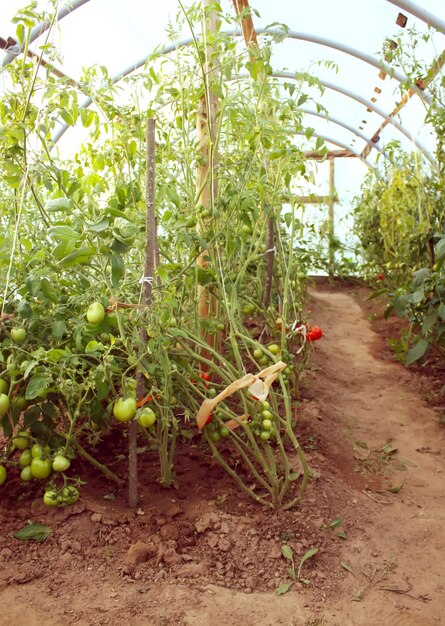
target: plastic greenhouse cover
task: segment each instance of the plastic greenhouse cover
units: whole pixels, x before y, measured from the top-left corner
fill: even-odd
[[[386,0],[317,0],[313,2],[294,0],[250,0],[250,7],[255,10],[254,25],[257,30],[269,27],[280,29],[282,23],[297,36],[273,45],[272,64],[274,71],[283,73],[308,72],[316,76],[328,86],[322,96],[317,92],[312,93],[329,113],[330,121],[314,116],[314,106],[306,108],[305,121],[319,133],[339,143],[327,145],[333,149],[341,145],[360,153],[367,144],[366,138],[372,137],[383,122],[382,113],[389,115],[401,98],[398,81],[388,75],[382,79],[377,68],[337,48],[343,47],[380,60],[385,40],[403,37],[408,41],[408,30],[412,29],[421,34],[429,33],[428,41],[418,38],[415,53],[428,67],[445,48],[445,35],[428,28],[424,22]],[[177,29],[177,16],[182,12],[179,0],[165,0],[156,3],[145,0],[89,0],[60,20],[53,41],[62,53],[63,63],[60,68],[70,77],[78,80],[84,67],[98,64],[106,66],[111,76],[118,74],[169,42],[169,31]],[[394,119],[403,128],[405,135],[389,123],[381,133],[379,145],[383,148],[386,142],[397,140],[405,150],[414,150],[414,142],[434,154],[434,138],[430,128],[424,123],[426,107],[415,95]],[[343,188],[343,203],[357,192],[367,168],[357,159],[338,159],[336,165],[336,186]],[[0,36],[4,39],[15,36],[15,25],[11,21],[17,10],[25,6],[24,0],[3,0],[0,4]],[[421,8],[437,16],[443,14],[443,0],[422,0]],[[234,15],[233,0],[221,0],[220,4],[224,12]],[[397,25],[396,18],[401,11],[409,18],[405,29]],[[39,0],[37,4],[38,9],[51,9],[52,3],[47,0]],[[191,32],[185,26],[177,36],[179,40],[190,38]],[[64,138],[60,145],[73,149],[73,138]],[[374,164],[378,153],[374,148],[367,158]],[[369,111],[362,101],[372,102],[373,109]],[[39,39],[30,48],[38,53]],[[6,87],[0,74],[0,90]],[[320,39],[332,44],[320,46]],[[304,143],[304,138],[296,138],[296,143]],[[0,63],[6,54],[0,50]],[[306,143],[305,148],[310,149],[314,146]]]

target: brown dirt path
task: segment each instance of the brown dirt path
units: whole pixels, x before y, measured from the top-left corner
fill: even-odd
[[[342,558],[354,571],[352,595],[324,611],[326,624],[371,625],[399,624],[403,626],[445,624],[445,566],[443,556],[445,549],[445,430],[437,424],[436,415],[412,388],[413,376],[398,363],[381,361],[373,356],[380,339],[372,331],[357,301],[357,292],[346,293],[333,290],[312,292],[312,314],[325,328],[324,341],[319,343],[313,363],[319,368],[320,412],[343,423],[356,447],[357,456],[364,459],[362,465],[385,477],[386,485],[404,485],[399,494],[369,492],[363,535],[346,542]],[[375,451],[388,441],[396,451],[387,455]],[[388,576],[387,580],[378,581],[386,569]],[[361,601],[348,601],[357,593]],[[387,588],[393,591],[383,591],[378,588]]]
[[[114,526],[102,526],[111,539],[104,544],[91,518],[103,510],[104,522],[109,504],[85,495],[84,503],[64,522],[63,513],[42,512],[42,519],[54,525],[56,535],[51,545],[14,547],[9,539],[0,543],[0,626],[89,626],[130,624],[138,626],[445,626],[445,444],[445,430],[438,425],[435,414],[420,397],[412,374],[396,363],[377,357],[383,342],[372,330],[359,304],[360,290],[319,288],[311,293],[311,320],[324,328],[324,338],[315,345],[301,403],[299,433],[315,475],[302,508],[293,514],[295,528],[304,534],[313,524],[323,545],[307,572],[312,584],[306,589],[300,584],[281,597],[254,587],[247,594],[237,587],[235,580],[229,588],[214,584],[218,555],[202,538],[202,563],[207,559],[203,577],[177,578],[165,571],[162,579],[157,569],[142,568],[137,579],[123,578],[120,566],[129,545],[139,538],[134,532],[143,518],[132,521],[124,505],[116,506]],[[206,490],[197,505],[232,524],[234,548],[230,558],[241,560],[249,551],[249,537],[267,533],[274,517],[247,503],[233,491],[234,508],[219,513]],[[319,529],[335,515],[341,516],[348,539],[335,538],[334,531]],[[18,528],[19,514],[10,522],[3,513],[4,538],[11,536],[11,528]],[[285,573],[286,563],[279,560],[257,562],[255,572],[274,563]],[[155,491],[146,490],[145,499],[156,508]],[[390,493],[388,489],[404,484],[399,493]],[[164,491],[162,497],[172,503],[172,495]],[[120,543],[113,544],[113,536],[120,532]],[[179,501],[185,511],[188,501]],[[233,515],[239,505],[240,516]],[[65,541],[71,548],[62,550]],[[236,523],[241,529],[237,538]]]

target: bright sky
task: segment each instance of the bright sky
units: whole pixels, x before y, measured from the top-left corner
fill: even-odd
[[[64,60],[63,69],[70,76],[78,78],[82,68],[95,64],[106,65],[112,76],[148,55],[157,46],[165,43],[168,20],[174,20],[179,10],[179,0],[164,0],[155,4],[146,0],[91,0],[60,22],[60,34],[56,42],[62,51]],[[311,2],[299,0],[251,0],[250,4],[261,16],[253,18],[256,28],[263,28],[273,23],[284,23],[293,31],[329,39],[377,58],[385,38],[396,38],[410,27],[422,32],[428,31],[425,24],[404,11],[408,18],[407,28],[403,29],[395,24],[400,9],[386,0],[318,0]],[[377,69],[343,52],[307,41],[288,40],[274,47],[272,63],[276,71],[309,71],[324,81],[369,101],[376,97],[375,106],[388,115],[400,98],[397,81],[387,76],[385,80],[379,78]],[[355,128],[369,138],[375,133],[383,120],[376,112],[368,112],[363,104],[328,87],[319,101],[327,108],[332,119]],[[351,198],[358,193],[366,168],[358,159],[336,159],[336,186],[341,200],[336,212],[340,215],[347,211]],[[405,106],[398,120],[410,135],[430,151],[434,152],[434,144],[430,129],[424,125],[425,109],[419,98],[415,97]],[[360,152],[367,143],[338,124],[307,114],[304,121],[318,132]],[[445,48],[445,36],[431,31],[431,42],[419,41],[415,54],[430,64]],[[24,4],[21,0],[3,0],[0,5],[0,36],[5,39],[16,31],[10,21],[16,10]],[[381,144],[398,139],[406,150],[413,150],[414,144],[389,124],[381,135]],[[438,16],[443,14],[443,0],[417,0],[423,8]],[[323,194],[327,192],[327,168],[321,165],[316,190]],[[222,9],[233,12],[232,0],[221,0]],[[321,64],[326,60],[337,64],[338,72]],[[73,145],[66,133],[62,141],[67,147]],[[368,160],[374,164],[377,153],[374,149]],[[48,0],[39,0],[39,6],[48,6]],[[185,39],[191,35],[184,32]]]

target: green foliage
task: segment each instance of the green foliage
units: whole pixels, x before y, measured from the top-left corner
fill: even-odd
[[[105,67],[87,68],[79,82],[82,90],[59,80],[36,60],[18,59],[4,69],[12,86],[0,98],[0,202],[3,220],[0,238],[0,276],[4,322],[0,339],[0,365],[13,393],[22,394],[28,404],[24,411],[14,407],[0,421],[7,438],[20,426],[30,431],[33,441],[49,445],[51,456],[61,449],[66,456],[80,454],[113,480],[120,480],[85,450],[117,425],[111,414],[116,398],[136,396],[136,379],[141,380],[157,418],[154,426],[141,432],[159,452],[161,483],[174,483],[174,454],[176,437],[199,440],[194,418],[204,397],[215,394],[248,371],[257,372],[262,366],[252,357],[259,333],[247,323],[243,311],[247,303],[281,346],[282,356],[291,366],[299,336],[288,341],[285,324],[300,318],[306,282],[301,276],[309,254],[301,244],[303,229],[295,214],[292,186],[308,177],[303,153],[294,144],[289,130],[304,131],[297,102],[309,98],[303,93],[309,76],[297,80],[295,93],[282,100],[278,84],[271,77],[269,44],[241,56],[232,39],[219,30],[209,35],[207,51],[202,37],[167,60],[154,53],[143,70],[114,86]],[[272,507],[293,506],[303,493],[309,474],[295,435],[289,385],[294,368],[280,378],[270,397],[275,417],[272,441],[262,441],[248,424],[227,435],[247,473],[254,477],[243,482],[215,446],[221,433],[227,436],[225,424],[242,412],[259,415],[258,403],[243,392],[222,405],[214,420],[219,429],[204,433],[216,456],[255,500]],[[159,261],[152,277],[143,277],[146,241],[146,119],[156,112],[156,195]],[[58,120],[87,134],[74,157],[61,159],[52,141]],[[218,98],[218,111],[204,151],[197,137],[197,112],[209,92]],[[267,234],[271,222],[274,228],[275,263],[273,268],[270,304],[263,306],[268,244]],[[201,11],[195,6],[179,16],[175,25],[200,30]],[[18,16],[20,38],[25,41],[33,24],[49,16],[24,12]],[[209,292],[214,309],[209,319],[199,319],[197,304],[201,287]],[[291,469],[283,442],[294,447],[305,472],[300,480]],[[88,323],[86,313],[91,302],[100,302],[107,312],[99,324]],[[27,330],[25,343],[15,345],[8,334],[18,320]],[[153,286],[151,306],[142,306],[141,277]],[[205,207],[199,202],[203,186],[213,190]],[[94,101],[94,110],[84,110],[80,104],[86,94]],[[197,188],[196,171],[208,166],[201,188]],[[205,367],[213,377],[210,386],[198,376]],[[284,327],[279,331],[275,324],[279,303]],[[205,63],[219,67],[214,74],[205,71]],[[11,446],[5,452],[6,458],[15,453]],[[205,268],[196,262],[205,256]],[[290,199],[286,214],[281,206]]]

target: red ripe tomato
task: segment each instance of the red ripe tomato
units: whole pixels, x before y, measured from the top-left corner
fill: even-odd
[[[307,333],[306,338],[307,341],[314,341],[319,340],[322,336],[323,334],[321,328],[317,326],[313,326],[309,332]]]
[[[200,372],[199,375],[200,378],[205,381],[210,381],[211,377],[209,373],[207,372]]]
[[[381,281],[384,279],[384,275],[380,273],[381,274],[378,274],[377,278],[380,282]]]

